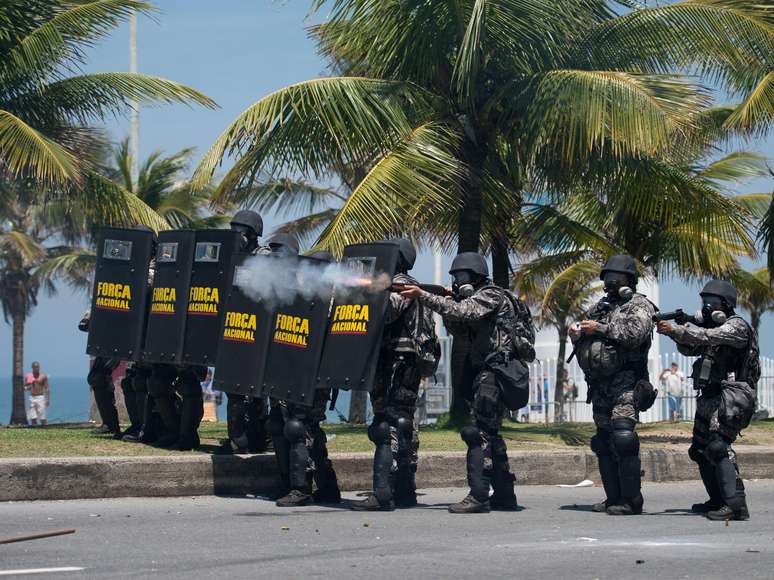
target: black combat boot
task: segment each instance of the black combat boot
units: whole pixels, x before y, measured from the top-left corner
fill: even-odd
[[[450,513],[460,514],[489,513],[491,509],[489,500],[484,501],[480,501],[471,494],[468,494],[463,500],[457,503],[450,505],[448,509]]]
[[[705,460],[699,462],[699,470],[702,481],[709,496],[709,499],[703,503],[696,503],[691,506],[691,511],[695,513],[706,514],[712,511],[717,510],[724,505],[714,466]]]
[[[618,504],[609,506],[605,512],[609,515],[638,515],[642,514],[644,502],[643,496],[640,494],[632,498],[625,498]]]
[[[390,499],[386,501],[380,501],[374,493],[370,493],[366,499],[362,500],[356,500],[350,501],[349,508],[355,511],[395,511],[395,503],[393,499]]]
[[[606,512],[608,508],[620,503],[619,465],[612,455],[598,455],[598,461],[600,474],[603,486],[606,496],[605,500],[592,506],[592,512],[602,513]]]
[[[296,490],[292,490],[286,495],[276,501],[275,505],[279,507],[299,507],[313,504],[314,498],[307,490]]]
[[[492,481],[493,493],[489,499],[491,509],[495,511],[518,511],[518,505],[514,490],[515,479],[515,475],[509,471],[501,470],[498,465],[494,470]]]

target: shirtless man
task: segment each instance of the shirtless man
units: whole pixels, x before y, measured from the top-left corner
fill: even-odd
[[[30,391],[29,408],[28,416],[31,422],[32,426],[36,426],[38,419],[43,427],[47,424],[46,415],[46,410],[50,402],[50,388],[47,374],[41,372],[39,362],[32,362],[32,372],[26,376],[25,385],[25,390]]]

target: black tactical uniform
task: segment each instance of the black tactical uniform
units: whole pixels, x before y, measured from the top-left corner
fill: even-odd
[[[654,306],[644,295],[634,293],[638,276],[635,262],[630,256],[618,255],[609,258],[599,276],[605,283],[606,294],[587,315],[587,320],[596,321],[595,331],[581,335],[576,331],[571,334],[580,366],[583,370],[589,387],[589,401],[593,406],[593,417],[597,430],[591,441],[591,449],[597,455],[602,482],[607,496],[605,501],[595,505],[593,510],[614,515],[638,514],[642,512],[643,500],[641,493],[641,467],[638,436],[635,430],[639,415],[635,395],[635,386],[641,381],[648,386],[648,353],[652,340]]]
[[[94,357],[93,363],[87,376],[87,382],[93,390],[96,405],[103,425],[94,430],[94,434],[111,434],[116,437],[120,436],[119,418],[115,402],[115,392],[112,377],[113,372],[120,362],[116,359],[101,357]],[[78,327],[88,327],[88,317],[84,317]]]
[[[267,416],[267,406],[264,398],[255,398],[251,396],[227,393],[227,419],[228,437],[215,453],[222,454],[259,453],[267,450],[267,437],[265,425]],[[243,238],[241,252],[253,255],[263,251],[259,246],[258,238],[263,232],[263,224],[261,216],[256,212],[248,210],[238,211],[230,222],[231,230],[242,232]]]
[[[693,511],[706,514],[708,518],[715,520],[745,520],[749,518],[744,485],[740,475],[735,453],[731,446],[745,424],[736,418],[746,413],[748,420],[754,410],[755,389],[759,373],[757,337],[751,326],[734,312],[737,290],[728,282],[713,280],[706,284],[701,293],[703,309],[693,320],[696,324],[686,324],[687,320],[678,320],[679,326],[664,325],[670,329],[664,333],[676,342],[681,353],[688,356],[698,356],[693,371],[694,388],[699,390],[692,441],[688,455],[698,464],[701,477],[710,499],[706,502],[692,506]]]
[[[451,513],[486,513],[491,509],[514,510],[518,508],[514,490],[515,477],[510,470],[506,445],[499,433],[506,408],[492,365],[515,358],[527,361],[534,360],[534,329],[530,322],[518,320],[515,305],[503,289],[490,283],[487,262],[479,253],[460,253],[453,261],[450,272],[454,279],[454,299],[437,296],[424,292],[419,296],[421,304],[442,315],[445,325],[456,341],[462,341],[467,356],[464,362],[463,383],[470,386],[471,423],[462,429],[461,436],[468,446],[467,459],[467,477],[471,492],[460,502],[449,507]],[[490,501],[490,486],[494,491]]]
[[[422,308],[416,301],[403,298],[399,293],[391,292],[385,318],[385,326],[374,386],[371,396],[374,418],[368,430],[369,437],[375,445],[373,469],[373,494],[364,500],[350,503],[353,509],[370,511],[377,510],[388,511],[394,509],[396,504],[402,507],[416,506],[416,476],[419,439],[414,417],[421,377],[416,358],[416,345],[413,334],[416,327],[417,308]],[[410,241],[405,239],[390,240],[399,246],[400,260],[393,282],[397,284],[418,284],[408,273],[416,261],[416,252]]]

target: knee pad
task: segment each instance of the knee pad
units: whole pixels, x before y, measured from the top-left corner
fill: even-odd
[[[305,427],[302,422],[297,419],[290,419],[285,422],[283,433],[285,437],[289,442],[294,443],[300,441],[304,438],[306,431]]]
[[[371,441],[377,444],[382,444],[389,443],[390,439],[390,425],[385,421],[379,421],[371,424],[368,429],[368,436]]]
[[[721,439],[714,439],[705,447],[705,454],[707,459],[714,465],[729,457],[728,452],[728,444]]]
[[[612,452],[610,445],[610,434],[608,433],[603,434],[598,431],[591,439],[590,444],[591,450],[598,456],[610,456]]]
[[[688,452],[689,458],[693,461],[697,463],[703,463],[707,461],[706,457],[704,455],[697,445],[694,442],[689,448]]]
[[[470,447],[480,445],[481,441],[481,432],[479,428],[474,426],[464,426],[460,433],[462,440]]]
[[[410,438],[412,435],[414,426],[412,421],[406,418],[402,417],[397,420],[396,427],[400,435],[406,438]]]
[[[640,449],[638,434],[633,430],[636,423],[634,420],[623,418],[613,418],[612,423],[614,428],[611,439],[613,449],[618,457],[634,456],[638,454]]]

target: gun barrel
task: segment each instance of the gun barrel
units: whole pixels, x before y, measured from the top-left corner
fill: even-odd
[[[656,313],[653,317],[653,321],[655,322],[676,320],[685,316],[683,309],[677,309],[674,311],[660,312]]]
[[[448,293],[445,287],[441,285],[433,284],[419,283],[415,285],[428,293],[440,296],[447,296]],[[393,283],[392,287],[393,291],[399,292],[403,290],[408,284],[397,283]]]

